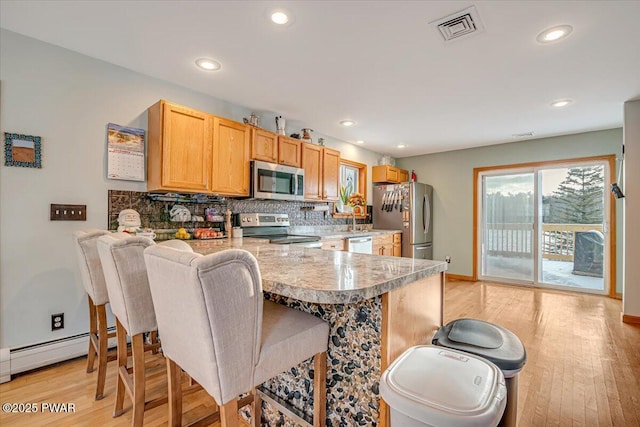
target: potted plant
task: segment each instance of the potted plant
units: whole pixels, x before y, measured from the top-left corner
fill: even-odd
[[[349,197],[352,192],[352,187],[351,183],[347,183],[347,184],[340,187],[339,194],[339,199],[337,209],[341,212],[349,212],[353,209],[349,204]]]

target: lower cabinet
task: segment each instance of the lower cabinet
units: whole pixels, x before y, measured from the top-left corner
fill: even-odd
[[[402,233],[395,233],[393,236],[393,256],[397,257],[401,257],[402,255]]]
[[[373,237],[373,249],[372,253],[375,255],[393,256],[393,235],[379,235]]]
[[[346,249],[345,240],[346,239],[328,239],[320,241],[322,242],[322,249],[327,250],[343,251]]]
[[[379,235],[373,237],[373,254],[377,255],[392,256],[401,257],[402,244],[401,243],[401,233],[394,233],[396,234]]]
[[[394,233],[396,234],[377,235],[372,237],[372,254],[377,255],[392,256],[401,257],[401,239],[402,233]],[[325,250],[346,251],[347,249],[346,239],[338,238],[333,238],[329,239],[321,239],[322,249]]]

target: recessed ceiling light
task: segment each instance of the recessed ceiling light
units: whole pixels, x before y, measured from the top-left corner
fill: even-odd
[[[553,102],[550,105],[555,108],[561,108],[566,106],[572,103],[574,101],[570,99],[561,99]]]
[[[396,146],[398,147],[396,148],[402,149],[406,147],[406,145],[404,144],[400,144]]]
[[[550,28],[540,33],[537,37],[537,41],[540,43],[548,43],[556,41],[566,37],[572,32],[573,28],[569,25],[562,25]]]
[[[200,58],[195,61],[195,62],[198,67],[203,70],[208,71],[216,71],[221,69],[221,64],[218,62],[212,59],[208,58]]]
[[[351,120],[343,120],[339,122],[342,126],[349,127],[355,125],[355,122]]]
[[[364,141],[362,140],[357,140],[356,143],[359,144],[364,144]]]
[[[287,14],[283,11],[279,10],[275,11],[271,14],[271,19],[275,24],[282,25],[286,24],[289,22],[289,18]]]

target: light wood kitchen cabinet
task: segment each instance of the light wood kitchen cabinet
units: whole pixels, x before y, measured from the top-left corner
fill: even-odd
[[[402,233],[395,233],[393,236],[393,251],[392,255],[397,257],[401,257],[402,255]]]
[[[304,190],[304,200],[322,200],[322,178],[323,174],[322,169],[322,147],[306,143],[302,143],[302,167],[305,173]]]
[[[392,234],[379,235],[373,236],[372,248],[372,252],[374,255],[397,256],[401,256],[401,233],[396,233]]]
[[[147,173],[147,191],[172,191],[206,193],[211,191],[213,124],[213,116],[206,113],[168,102],[163,99],[148,109],[148,128],[147,132],[148,146]]]
[[[251,159],[259,160],[274,163],[278,163],[278,135],[274,133],[258,128],[251,128]]]
[[[332,149],[307,143],[302,143],[302,167],[305,172],[305,187],[304,196],[305,200],[316,200],[337,201],[338,199],[340,152]]]
[[[327,250],[344,251],[345,249],[345,239],[341,239],[337,238],[338,239],[324,239],[321,241],[323,250]]]
[[[396,183],[407,182],[409,179],[409,175],[407,170],[397,168],[393,166],[387,165],[372,166],[372,183]]]
[[[247,125],[219,117],[214,117],[213,134],[213,166],[211,191],[217,194],[232,196],[248,196],[250,189],[249,179],[250,175],[250,130]]]
[[[339,183],[340,161],[340,152],[326,147],[323,150],[323,200],[330,201],[338,201],[339,197]]]
[[[302,142],[297,139],[280,135],[278,138],[278,158],[277,162],[280,164],[295,167],[301,167],[302,151]]]

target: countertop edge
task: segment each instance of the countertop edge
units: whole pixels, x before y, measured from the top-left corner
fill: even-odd
[[[263,292],[272,293],[302,301],[310,303],[325,304],[345,304],[354,303],[377,297],[392,290],[397,289],[424,278],[432,276],[447,271],[447,263],[443,262],[422,270],[409,274],[384,282],[379,283],[366,289],[342,290],[334,291],[326,290],[295,288],[288,284],[281,283],[263,278]]]

